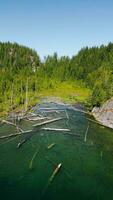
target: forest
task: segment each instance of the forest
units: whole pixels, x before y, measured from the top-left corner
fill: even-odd
[[[33,105],[38,102],[39,99],[44,96],[58,96],[67,101],[72,103],[81,102],[87,105],[90,109],[94,106],[99,106],[108,99],[113,96],[113,43],[109,43],[108,45],[102,45],[99,47],[86,47],[81,49],[78,53],[71,58],[67,56],[58,57],[57,53],[54,53],[53,55],[45,57],[43,63],[36,51],[27,47],[20,45],[16,43],[4,42],[6,43],[0,42],[0,115],[4,115],[13,110],[23,108],[27,110],[28,107]]]

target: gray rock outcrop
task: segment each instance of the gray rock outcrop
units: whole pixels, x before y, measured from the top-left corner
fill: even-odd
[[[103,124],[104,125],[108,127],[113,128],[113,98],[112,98],[106,102],[100,107],[94,107],[92,111],[92,113],[96,120]]]

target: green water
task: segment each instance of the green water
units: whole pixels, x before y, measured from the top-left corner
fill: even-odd
[[[17,149],[17,144],[21,141],[21,136],[14,138],[2,140],[0,142],[0,200],[19,199],[36,200],[40,199],[53,200],[67,200],[71,199],[84,200],[102,200],[113,199],[113,131],[109,129],[88,121],[85,115],[73,110],[68,109],[69,120],[65,119],[47,126],[45,127],[66,128],[70,128],[73,135],[69,135],[64,133],[45,131],[35,129],[34,135],[19,149]],[[10,134],[15,132],[15,128],[7,125],[0,125],[0,135]],[[49,180],[55,168],[60,162],[63,166],[50,184]],[[24,121],[18,124],[25,129],[30,129],[32,125],[30,122]],[[86,142],[84,142],[84,137],[88,124],[89,122],[89,129]],[[32,169],[29,168],[31,160],[36,151],[38,151],[32,163]],[[46,147],[52,143],[56,143],[54,147],[50,149]],[[74,134],[80,134],[80,137],[74,136]]]

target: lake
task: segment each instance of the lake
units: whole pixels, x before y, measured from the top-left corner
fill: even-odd
[[[18,136],[14,138],[0,140],[0,200],[12,199],[21,200],[38,200],[42,199],[51,200],[67,200],[71,199],[84,200],[101,200],[113,199],[113,130],[106,128],[88,120],[88,116],[86,114],[76,111],[70,107],[67,106],[50,103],[35,107],[34,112],[44,113],[43,114],[55,117],[68,115],[68,117],[53,123],[45,125],[44,127],[69,129],[72,130],[68,133],[60,131],[48,131],[35,128],[32,133],[32,137],[19,148],[17,148],[18,143],[26,136]],[[0,124],[0,136],[15,133],[16,131],[15,127],[5,124]],[[29,130],[35,122],[31,122],[24,120],[18,123],[23,130]],[[50,177],[52,176],[53,172],[60,162],[63,165],[52,181],[50,183]],[[46,107],[56,109],[56,111],[52,113],[45,113],[42,107]],[[56,143],[52,148],[48,149],[47,146]],[[85,139],[85,133],[88,128],[88,131]]]

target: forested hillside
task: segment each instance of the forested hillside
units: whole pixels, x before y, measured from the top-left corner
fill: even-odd
[[[59,58],[55,52],[53,56],[49,56],[45,58],[44,62],[41,62],[39,57],[35,51],[24,46],[13,43],[8,42],[6,43],[0,43],[0,113],[7,113],[7,112],[24,105],[26,106],[31,105],[36,102],[39,96],[44,90],[46,95],[48,95],[54,91],[53,95],[54,95],[61,96],[61,92],[65,90],[65,95],[66,97],[70,95],[70,100],[72,97],[74,101],[80,100],[84,101],[87,96],[87,102],[92,106],[99,105],[108,99],[113,95],[113,45],[111,42],[106,46],[88,48],[88,47],[81,49],[76,56],[74,56],[71,58],[64,56]],[[76,97],[80,95],[80,98]]]

